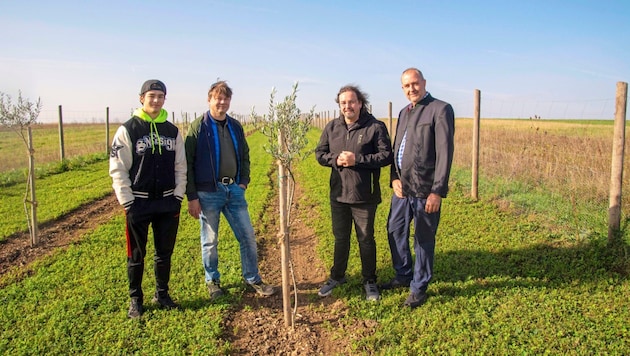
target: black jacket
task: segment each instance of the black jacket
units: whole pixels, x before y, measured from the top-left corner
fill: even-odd
[[[450,104],[428,95],[413,108],[409,105],[400,111],[394,145],[394,163],[391,167],[391,180],[400,179],[402,183],[403,196],[426,198],[431,192],[446,198],[448,190],[448,183],[454,151],[454,111]],[[398,166],[398,152],[406,130],[406,140],[401,167]]]
[[[381,168],[392,163],[393,158],[390,138],[386,126],[367,112],[362,112],[355,124],[349,130],[342,116],[333,120],[326,125],[316,149],[316,157],[319,164],[332,168],[330,178],[330,199],[337,202],[352,204],[370,203],[377,204],[381,202],[381,192],[379,183]],[[342,151],[350,151],[354,153],[356,158],[355,166],[349,167],[337,167],[336,162],[337,158]]]

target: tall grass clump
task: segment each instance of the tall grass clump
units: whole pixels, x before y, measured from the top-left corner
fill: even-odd
[[[481,178],[486,182],[480,182],[479,194],[487,199],[495,199],[525,213],[536,210],[539,214],[552,209],[555,213],[558,224],[571,226],[571,235],[575,237],[586,237],[593,231],[592,227],[596,226],[598,230],[606,225],[607,216],[611,163],[613,127],[608,121],[583,121],[482,120],[480,127],[480,152],[479,169]],[[462,180],[463,184],[470,186],[464,178],[469,174],[472,157],[472,119],[456,119],[456,143],[454,164],[464,169]],[[630,186],[630,159],[626,158],[623,186]],[[624,195],[622,203],[624,216],[630,216],[630,195]]]

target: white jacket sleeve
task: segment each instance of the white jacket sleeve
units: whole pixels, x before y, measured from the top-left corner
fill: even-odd
[[[114,190],[119,203],[127,208],[133,204],[134,198],[131,188],[131,180],[129,174],[133,161],[132,152],[134,146],[127,130],[124,126],[120,126],[114,136],[110,154],[109,165],[109,174],[112,178],[113,182],[112,186]]]
[[[187,162],[186,158],[184,141],[178,129],[178,133],[176,141],[175,160],[175,187],[174,194],[176,198],[182,201],[186,190],[187,180]]]

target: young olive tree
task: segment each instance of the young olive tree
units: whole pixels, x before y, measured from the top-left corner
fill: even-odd
[[[273,156],[278,167],[280,221],[279,242],[281,249],[283,305],[285,326],[293,326],[297,307],[297,290],[290,255],[290,246],[289,242],[290,230],[290,214],[295,186],[295,181],[292,171],[292,165],[295,161],[303,159],[310,153],[304,149],[308,143],[307,133],[310,128],[314,110],[314,106],[308,114],[302,114],[296,103],[298,84],[297,82],[293,85],[291,94],[285,97],[284,101],[275,103],[276,89],[272,89],[269,105],[268,115],[258,116],[252,107],[251,118],[254,127],[268,138],[268,144],[264,146],[266,151]],[[290,304],[290,283],[290,276],[294,289],[294,308],[292,314]]]
[[[36,102],[32,102],[22,97],[21,90],[18,94],[17,102],[13,103],[11,96],[7,94],[0,92],[0,126],[6,127],[14,131],[22,140],[26,146],[29,159],[28,175],[23,204],[31,239],[31,245],[37,245],[39,242],[36,213],[37,204],[35,191],[34,168],[34,151],[32,143],[31,125],[35,123],[41,111],[42,105],[39,97]],[[29,216],[28,204],[31,204],[31,212]],[[30,191],[30,200],[29,197],[29,189]]]

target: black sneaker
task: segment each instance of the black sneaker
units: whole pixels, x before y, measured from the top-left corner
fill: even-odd
[[[133,319],[138,318],[142,315],[144,311],[143,306],[142,300],[138,298],[131,298],[130,304],[128,312],[128,317]]]
[[[168,293],[161,295],[156,292],[152,300],[153,303],[157,303],[160,307],[168,309],[175,309],[179,307],[172,299]]]
[[[386,290],[394,289],[399,288],[406,288],[410,286],[410,281],[404,282],[399,280],[395,278],[393,278],[388,282],[384,284],[380,285],[380,288]]]
[[[418,307],[425,303],[428,297],[426,293],[422,291],[416,293],[412,292],[407,298],[404,303],[404,305],[409,307],[413,309],[414,308]]]

